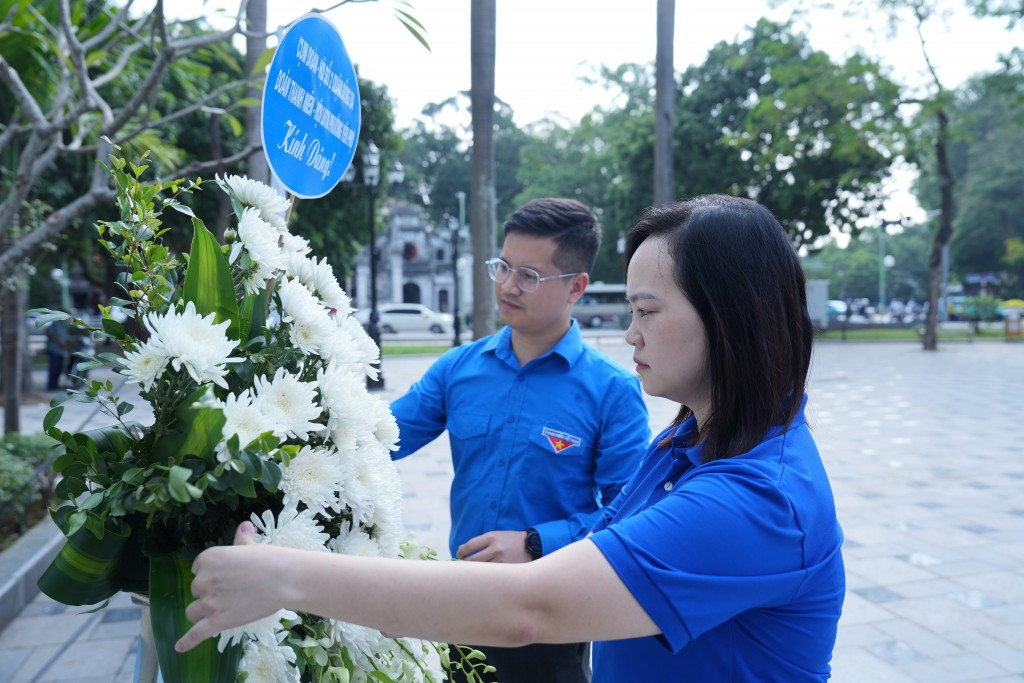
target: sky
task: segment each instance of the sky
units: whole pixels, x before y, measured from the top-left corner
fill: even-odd
[[[655,58],[656,0],[497,0],[496,65],[496,95],[512,108],[517,125],[523,126],[555,112],[574,122],[609,95],[600,89],[582,84],[578,78],[595,73],[599,65],[616,66],[624,62],[651,63]],[[361,76],[385,85],[396,104],[396,124],[407,127],[426,104],[440,102],[470,87],[470,0],[413,0],[409,12],[424,25],[430,52],[411,36],[393,15],[394,0],[346,4],[325,14],[336,25]],[[881,19],[870,24],[819,11],[808,18],[811,45],[842,59],[857,47],[882,62],[896,81],[913,86],[926,82],[925,67],[915,33],[905,29],[894,37],[886,36]],[[674,61],[677,72],[704,61],[710,47],[721,41],[732,41],[745,36],[745,28],[764,16],[782,20],[789,13],[768,8],[764,0],[706,0],[700,3],[676,2]],[[1021,42],[1020,32],[1012,36],[999,22],[976,20],[962,11],[943,22],[934,22],[926,36],[936,69],[947,87],[954,87],[976,72],[994,68],[998,54]],[[268,0],[268,30],[288,24],[312,9],[333,6],[337,0]],[[184,17],[221,7],[238,7],[230,1],[179,0],[168,4]],[[893,212],[920,216],[920,208],[903,196],[900,204],[888,207]],[[896,182],[904,196],[909,174],[902,173]],[[949,0],[950,5],[962,5],[964,0]]]

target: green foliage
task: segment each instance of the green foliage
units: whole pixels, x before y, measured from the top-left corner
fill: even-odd
[[[1020,0],[968,0],[967,4],[977,16],[1001,18],[1006,20],[1007,26],[1011,28],[1024,22],[1024,2]]]
[[[193,554],[210,544],[224,543],[237,522],[246,519],[259,489],[273,495],[280,480],[280,468],[257,457],[261,449],[275,449],[278,440],[267,436],[241,449],[233,443],[232,456],[223,462],[211,457],[224,420],[219,411],[194,407],[204,396],[186,373],[174,381],[163,380],[140,394],[155,407],[154,425],[147,430],[123,419],[133,408],[116,395],[111,381],[89,381],[82,390],[54,399],[54,408],[46,418],[47,434],[64,446],[52,469],[62,477],[55,493],[64,503],[56,519],[69,538],[84,526],[99,540],[106,535],[125,536],[143,519],[151,541],[167,551],[185,544]],[[239,314],[235,300],[236,287],[224,251],[199,220],[195,219],[195,236],[184,279],[179,271],[183,263],[162,244],[162,211],[168,207],[192,215],[177,196],[197,190],[203,181],[147,183],[141,179],[148,167],[113,156],[108,169],[117,187],[121,220],[99,222],[100,242],[123,272],[118,281],[125,295],[103,308],[103,327],[93,329],[76,318],[71,323],[132,350],[136,342],[110,313],[119,307],[140,331],[142,318],[150,312],[162,312],[181,298],[193,303],[200,314],[214,313],[237,326]],[[57,427],[63,400],[92,402],[118,421],[114,426],[83,433],[66,432]],[[112,353],[93,359],[93,364],[124,368],[123,360]],[[268,364],[285,361],[287,354],[257,356]],[[228,520],[213,514],[217,510],[230,512]]]
[[[471,193],[471,139],[470,100],[468,90],[440,102],[425,106],[422,118],[416,120],[404,134],[400,157],[407,173],[403,192],[397,196],[414,204],[424,204],[429,220],[445,226],[450,218],[458,218],[457,192]],[[498,98],[494,112],[495,176],[496,213],[499,226],[522,202],[522,183],[517,172],[521,162],[521,149],[530,142],[529,136],[514,124],[512,109]],[[554,196],[550,191],[540,196]]]
[[[852,241],[843,249],[833,240],[829,240],[817,251],[805,260],[805,269],[811,278],[830,280],[829,297],[838,299],[865,298],[873,301],[878,299],[879,260],[877,227],[873,232],[868,230],[858,239]],[[887,271],[887,297],[891,299],[926,301],[929,278],[928,255],[933,232],[928,225],[914,225],[894,234],[887,234],[884,252],[894,257],[895,264]]]
[[[41,434],[26,435],[16,434],[7,434],[0,437],[0,548],[5,547],[9,538],[23,531],[45,508],[52,498],[53,478],[48,469],[42,467],[49,457],[54,444],[53,440]],[[36,514],[30,515],[29,510],[36,507]]]
[[[860,219],[874,216],[884,198],[881,183],[899,149],[902,130],[896,111],[899,90],[883,75],[876,64],[857,54],[837,64],[825,52],[813,49],[805,35],[795,32],[792,26],[761,19],[745,41],[715,45],[705,63],[683,73],[678,108],[676,167],[682,170],[677,196],[721,192],[748,196],[768,206],[785,227],[796,245],[809,244],[833,230],[856,234]]]
[[[951,271],[955,277],[962,278],[970,273],[989,272],[1002,273],[1001,283],[1007,294],[1014,294],[1024,288],[1024,265],[1012,258],[1013,240],[1024,234],[1024,199],[1019,190],[1024,183],[1024,169],[1019,161],[1024,155],[1024,111],[1021,107],[1021,93],[1024,89],[1024,73],[1000,72],[971,79],[957,92],[947,107],[951,132],[948,155],[955,181],[954,194],[953,234],[950,244]],[[914,188],[924,207],[938,207],[939,189],[933,157],[922,156],[920,160],[921,174]],[[922,115],[916,123],[919,136],[927,139],[936,135],[933,120]]]
[[[896,109],[898,91],[876,65],[859,54],[837,63],[788,25],[761,20],[744,39],[716,44],[703,64],[689,68],[678,77],[674,141],[676,197],[720,192],[750,197],[770,207],[797,245],[812,244],[833,230],[856,235],[865,219],[874,217],[884,197],[881,183],[900,148],[903,131]],[[590,205],[600,218],[606,233],[594,279],[621,282],[623,271],[616,239],[653,200],[653,70],[648,66],[622,65],[600,71],[596,80],[608,90],[607,105],[597,107],[575,127],[547,121],[531,130],[532,140],[523,148],[520,175],[524,187],[519,200],[548,193],[575,197]]]

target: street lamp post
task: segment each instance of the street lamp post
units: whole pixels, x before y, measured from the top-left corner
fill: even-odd
[[[453,347],[461,345],[461,325],[459,279],[458,265],[459,251],[459,243],[465,220],[465,192],[459,191],[455,193],[459,204],[459,224],[452,232],[452,244],[453,248],[452,257],[453,283],[453,331]]]
[[[362,167],[362,183],[355,182],[356,168],[350,165],[342,177],[342,182],[349,186],[367,190],[369,201],[368,250],[370,270],[369,276],[370,312],[367,328],[368,335],[379,350],[381,345],[377,291],[377,276],[379,253],[375,237],[375,202],[380,179],[380,151],[373,142],[369,141],[361,157]],[[404,178],[404,169],[400,161],[396,160],[387,173],[389,182],[394,185],[402,184]],[[375,365],[378,371],[376,380],[367,377],[367,388],[371,390],[384,388],[384,379],[380,358]]]
[[[379,255],[375,237],[375,209],[376,191],[379,184],[380,174],[380,157],[379,150],[371,140],[362,156],[363,185],[367,190],[369,198],[369,222],[368,227],[370,272],[369,287],[371,309],[367,331],[369,336],[379,350],[381,343],[377,294],[377,272]],[[380,358],[376,365],[378,371],[377,379],[367,377],[367,390],[384,389],[384,378]]]
[[[878,314],[881,318],[884,314],[886,303],[886,267],[885,240],[886,230],[890,226],[903,224],[904,219],[901,217],[896,220],[882,219],[879,231],[879,257]]]

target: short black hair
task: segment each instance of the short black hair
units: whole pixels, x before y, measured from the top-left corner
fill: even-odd
[[[504,233],[516,232],[533,236],[552,239],[556,244],[552,262],[563,272],[592,272],[601,243],[602,232],[596,218],[586,206],[577,200],[560,198],[542,198],[530,201],[515,211],[504,224]]]
[[[722,195],[709,195],[644,211],[627,236],[625,256],[627,266],[641,243],[653,235],[665,238],[674,263],[674,281],[695,308],[702,321],[707,338],[704,378],[710,396],[710,410],[695,441],[704,443],[705,461],[735,456],[753,449],[772,426],[789,424],[801,408],[812,353],[813,327],[806,305],[805,275],[794,247],[770,211],[752,200]],[[684,406],[675,420],[677,425],[690,416],[691,411]]]

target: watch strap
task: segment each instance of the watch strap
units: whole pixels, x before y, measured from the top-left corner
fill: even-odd
[[[531,555],[531,560],[535,560],[539,558],[543,555],[543,550],[541,537],[538,531],[533,528],[527,528],[525,543],[527,552]]]

